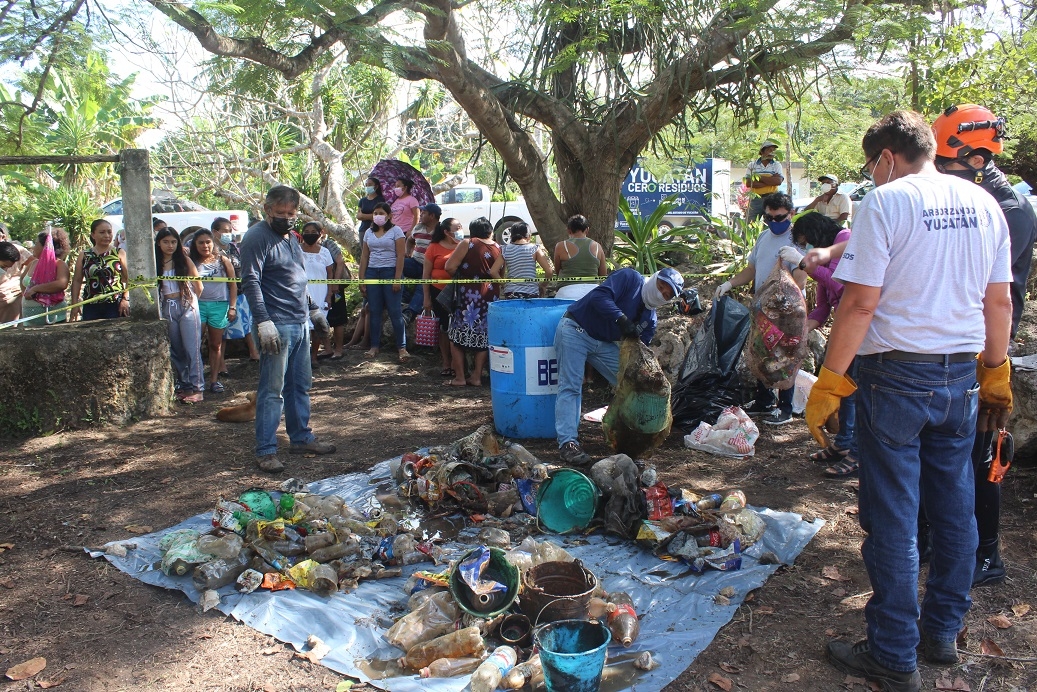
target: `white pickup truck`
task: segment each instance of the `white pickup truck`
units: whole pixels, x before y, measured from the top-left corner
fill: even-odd
[[[209,229],[214,220],[221,217],[229,219],[233,227],[234,242],[239,242],[248,227],[248,213],[243,210],[210,210],[193,203],[177,199],[171,195],[158,193],[152,196],[152,214],[180,232],[191,226],[199,226]],[[102,206],[106,218],[112,225],[113,231],[118,235],[123,228],[123,208],[122,199],[118,198]]]
[[[471,221],[480,217],[486,217],[493,224],[495,239],[501,243],[510,243],[510,226],[519,222],[524,222],[529,226],[531,235],[536,234],[536,229],[525,202],[521,199],[508,202],[491,202],[492,192],[487,186],[476,184],[463,184],[454,187],[438,195],[436,199],[443,211],[442,218],[452,217],[461,221],[466,237],[468,233],[468,226]]]

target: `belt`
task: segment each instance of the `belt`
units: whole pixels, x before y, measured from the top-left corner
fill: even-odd
[[[864,356],[862,358],[874,359],[880,362],[884,360],[926,363],[941,363],[945,365],[955,363],[965,363],[975,361],[977,354],[972,352],[945,354],[922,354],[895,350],[886,352]]]

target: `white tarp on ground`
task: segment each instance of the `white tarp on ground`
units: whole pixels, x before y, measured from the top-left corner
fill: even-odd
[[[709,571],[696,577],[684,563],[662,561],[633,543],[600,535],[567,539],[558,535],[545,537],[560,544],[600,578],[606,590],[628,592],[641,616],[641,633],[630,649],[609,648],[610,689],[659,690],[679,676],[712,640],[718,630],[730,620],[748,592],[761,586],[779,566],[758,564],[757,557],[770,550],[783,563],[790,565],[825,522],[819,518],[808,524],[797,514],[758,509],[768,525],[763,539],[744,553],[742,569],[730,572]],[[467,686],[469,677],[422,680],[416,676],[372,680],[366,661],[394,659],[402,654],[382,637],[407,599],[401,588],[409,573],[432,566],[426,563],[406,568],[401,578],[362,582],[355,591],[322,598],[303,590],[238,594],[231,585],[222,589],[219,610],[260,631],[303,650],[308,635],[316,635],[332,649],[321,663],[331,669],[393,692],[458,692]],[[201,514],[165,530],[121,542],[138,546],[124,558],[104,555],[118,569],[145,583],[182,591],[195,603],[200,598],[189,577],[168,577],[155,567],[161,557],[157,546],[161,536],[172,529],[210,529],[210,514]],[[309,484],[308,492],[338,495],[355,507],[370,506],[377,487],[391,483],[388,460],[375,466],[369,473],[337,476]],[[660,665],[650,672],[634,671],[629,661],[647,649]],[[727,585],[736,590],[728,605],[717,605],[713,598]],[[474,536],[473,530],[461,534]]]

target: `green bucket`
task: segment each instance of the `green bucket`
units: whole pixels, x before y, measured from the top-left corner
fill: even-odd
[[[601,494],[599,489],[587,476],[573,469],[562,469],[556,471],[540,484],[537,495],[537,520],[541,526],[553,532],[560,534],[584,529],[591,522],[598,510]]]
[[[499,582],[507,587],[506,591],[481,596],[475,593],[464,580],[457,566],[463,563],[474,553],[482,549],[477,547],[467,553],[456,562],[449,579],[449,589],[459,607],[467,613],[476,617],[489,619],[497,616],[509,609],[516,599],[519,589],[519,571],[507,558],[504,551],[498,548],[490,547],[490,558],[482,573],[482,578]]]

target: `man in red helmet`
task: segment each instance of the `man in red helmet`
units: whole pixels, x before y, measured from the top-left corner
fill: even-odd
[[[932,125],[937,144],[935,166],[943,173],[974,182],[995,198],[1009,227],[1013,279],[1010,288],[1013,308],[1011,334],[1014,339],[1022,311],[1037,229],[1037,214],[1025,198],[1010,186],[1004,175],[994,164],[993,156],[1003,152],[1003,140],[1007,138],[1005,119],[996,117],[988,108],[972,104],[949,107]],[[979,540],[973,586],[995,584],[1005,581],[1005,568],[999,552],[1000,485],[987,480],[993,453],[994,431],[977,432],[972,454],[976,488],[975,509]],[[929,526],[923,511],[919,523],[919,550],[924,559],[928,551]]]

